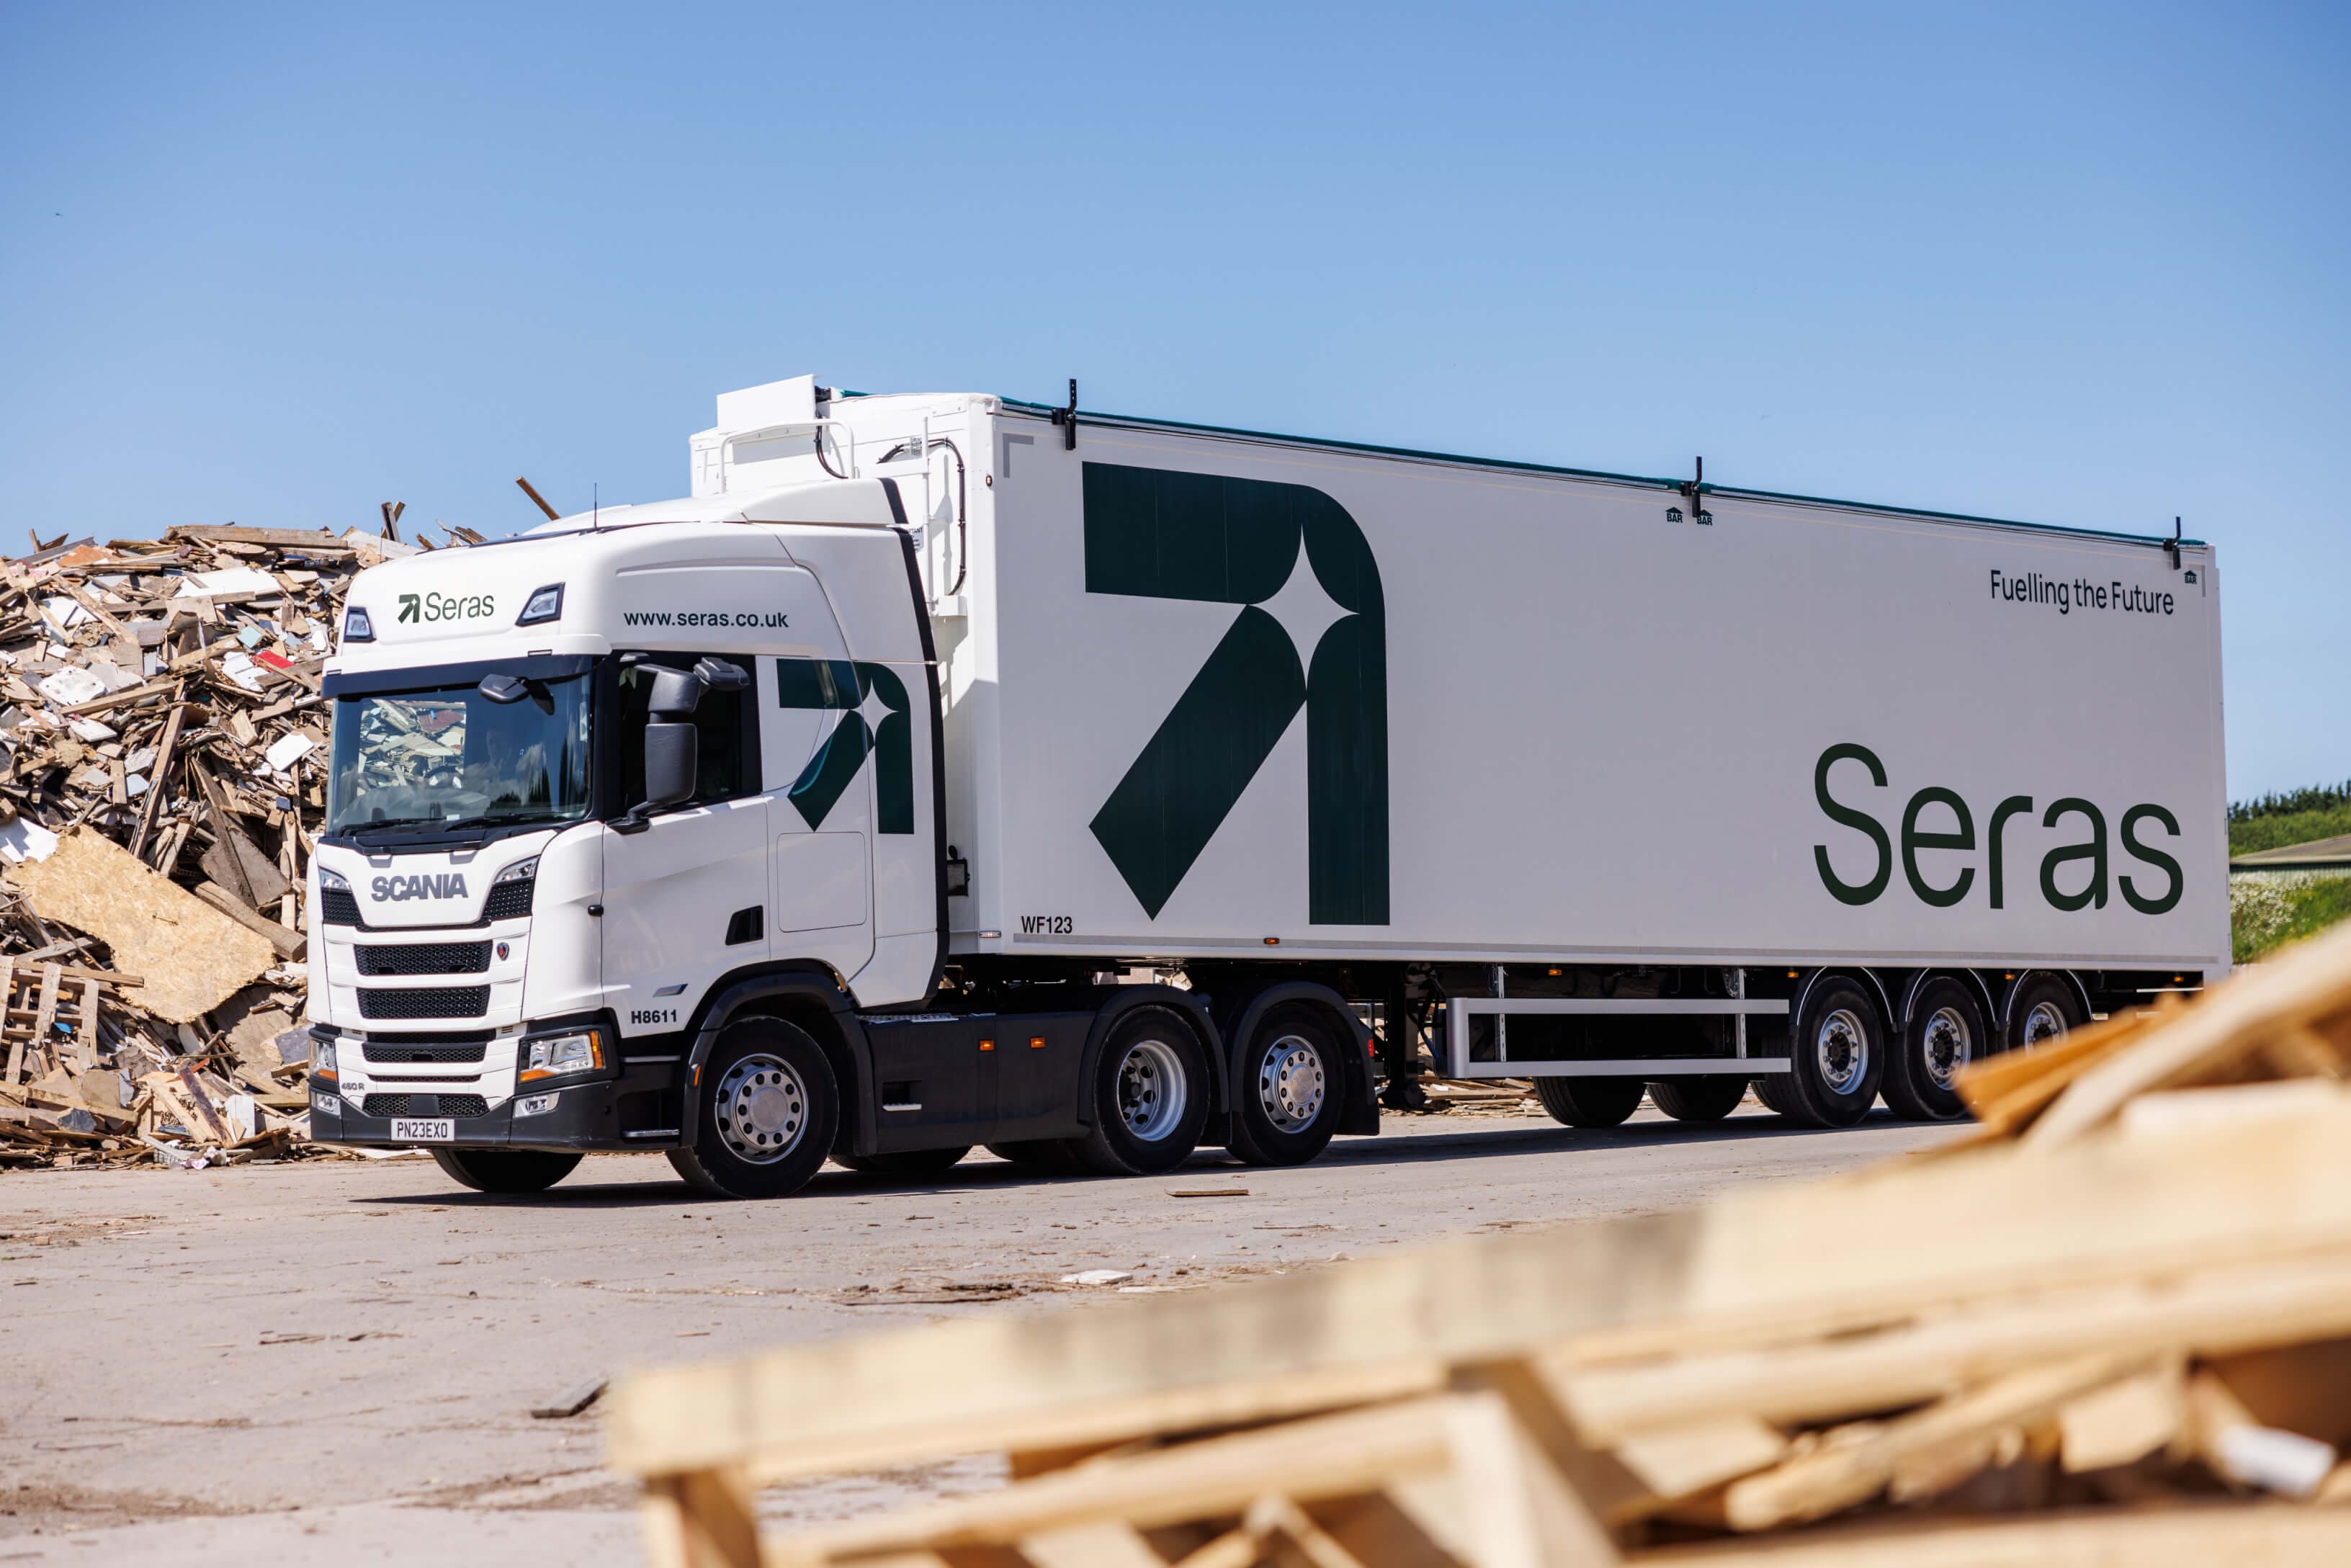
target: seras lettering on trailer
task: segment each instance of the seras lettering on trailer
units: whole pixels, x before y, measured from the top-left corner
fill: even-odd
[[[1975,889],[1978,867],[1945,861],[1922,864],[1922,852],[1973,855],[1979,843],[1973,813],[1964,797],[1948,788],[1928,785],[1910,796],[1899,821],[1899,862],[1908,886],[1920,902],[1937,909],[1958,905]],[[2109,890],[2108,819],[2104,810],[2087,798],[2068,795],[2051,801],[2038,817],[2041,827],[2079,835],[2047,851],[2040,862],[2038,886],[2044,902],[2061,913],[2106,907]],[[1877,818],[1831,794],[1831,770],[1840,762],[1859,763],[1876,789],[1888,786],[1887,771],[1876,753],[1859,744],[1844,743],[1828,747],[1817,759],[1814,775],[1815,798],[1823,815],[1863,836],[1875,852],[1868,877],[1850,883],[1836,872],[1829,844],[1813,845],[1816,870],[1823,886],[1838,902],[1857,906],[1873,904],[1889,888],[1896,858],[1893,838]],[[2174,855],[2148,841],[2150,823],[2176,841],[2182,831],[2176,813],[2158,804],[2142,801],[2122,811],[2117,827],[2120,848],[2143,866],[2110,878],[2128,907],[2147,916],[2168,914],[2179,904],[2184,888],[2182,866]],[[1990,909],[2004,908],[2007,893],[2003,841],[2012,820],[2022,816],[2031,826],[2037,803],[2032,796],[2019,794],[2002,799],[1991,809],[1984,839],[1984,892]]]

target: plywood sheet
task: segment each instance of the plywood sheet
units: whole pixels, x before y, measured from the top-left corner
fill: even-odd
[[[7,879],[23,892],[41,918],[98,937],[112,949],[116,967],[145,977],[139,999],[146,1009],[170,1022],[188,1022],[217,1006],[273,965],[277,957],[268,941],[177,886],[86,825],[67,835],[47,860],[10,866]]]

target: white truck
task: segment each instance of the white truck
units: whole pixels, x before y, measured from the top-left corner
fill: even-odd
[[[1266,1165],[1311,1159],[1334,1134],[1375,1132],[1382,1064],[1399,1094],[1424,1043],[1448,1076],[1528,1076],[1562,1123],[1612,1125],[1642,1100],[1694,1122],[1726,1116],[1748,1087],[1800,1124],[1958,1116],[1957,1067],[2225,970],[2229,958],[2217,580],[2205,545],[1079,412],[982,395],[853,395],[798,379],[720,396],[717,426],[691,437],[692,496],[563,518],[516,538],[390,561],[356,580],[325,687],[333,713],[329,815],[311,869],[313,1134],[329,1143],[429,1146],[455,1179],[492,1191],[543,1188],[590,1150],[659,1148],[704,1189],[747,1197],[795,1191],[829,1155],[860,1170],[935,1176],[977,1145],[1044,1166],[1156,1173],[1207,1143]]]

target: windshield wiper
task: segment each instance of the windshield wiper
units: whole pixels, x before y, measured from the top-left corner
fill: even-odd
[[[440,825],[450,829],[492,827],[521,823],[570,821],[573,813],[546,810],[540,810],[502,813],[491,813],[448,820]]]

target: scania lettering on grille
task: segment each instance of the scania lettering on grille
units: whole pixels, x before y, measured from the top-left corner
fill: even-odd
[[[416,899],[444,899],[466,897],[467,890],[463,873],[439,873],[404,876],[379,876],[371,880],[371,893],[377,901],[402,902]]]

